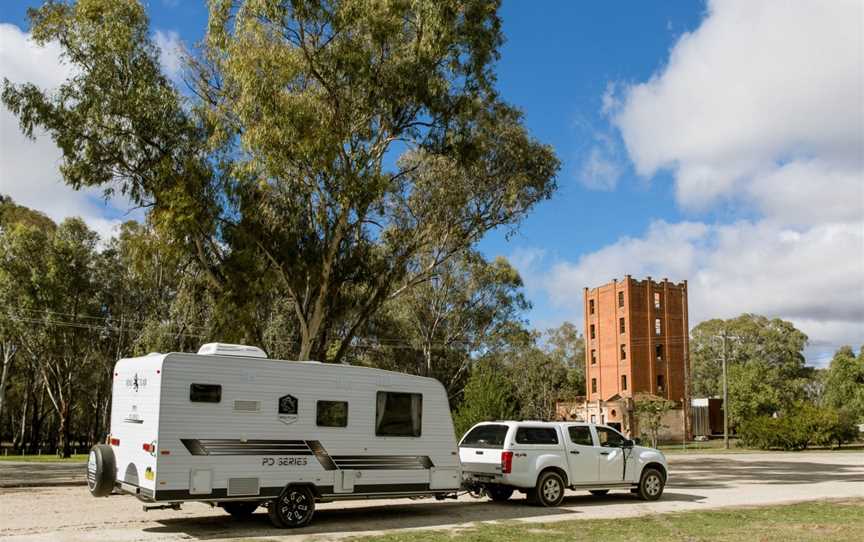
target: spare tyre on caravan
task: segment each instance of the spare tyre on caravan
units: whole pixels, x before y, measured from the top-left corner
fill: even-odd
[[[299,362],[271,360],[259,348],[213,343],[203,346],[197,354],[180,353],[154,354],[117,361],[114,372],[110,435],[107,443],[91,450],[87,475],[90,492],[96,497],[118,492],[134,494],[149,508],[178,508],[181,502],[200,501],[215,504],[234,516],[249,516],[260,506],[266,506],[273,523],[279,527],[299,527],[311,522],[316,502],[349,499],[431,496],[442,498],[454,496],[461,483],[460,462],[446,393],[438,380],[364,367],[308,361]]]

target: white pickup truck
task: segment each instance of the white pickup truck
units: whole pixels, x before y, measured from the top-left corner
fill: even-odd
[[[557,506],[563,501],[565,488],[589,490],[593,495],[603,495],[614,489],[626,489],[646,500],[655,500],[661,497],[668,475],[668,466],[665,456],[658,450],[639,446],[610,427],[586,423],[556,422],[501,421],[477,424],[466,433],[459,445],[464,484],[476,491],[484,492],[494,501],[506,501],[516,489],[527,494],[529,502],[545,506]]]

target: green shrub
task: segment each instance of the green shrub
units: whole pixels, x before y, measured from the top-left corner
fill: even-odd
[[[741,444],[746,447],[762,449],[802,450],[810,446],[835,446],[854,440],[856,433],[853,417],[845,411],[831,408],[818,407],[802,402],[779,417],[760,416],[746,420],[739,425],[738,432]]]

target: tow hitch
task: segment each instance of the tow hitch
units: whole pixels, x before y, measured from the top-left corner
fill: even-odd
[[[162,504],[158,505],[154,504],[152,505],[144,504],[142,510],[146,512],[152,510],[162,510],[166,509],[181,510],[181,503],[170,503],[166,504]]]

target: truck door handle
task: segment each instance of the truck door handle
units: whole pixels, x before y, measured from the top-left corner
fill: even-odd
[[[605,456],[609,455],[609,452],[602,452],[599,454]]]
[[[577,450],[571,450],[570,453],[573,454],[579,455],[577,454],[581,453]]]

